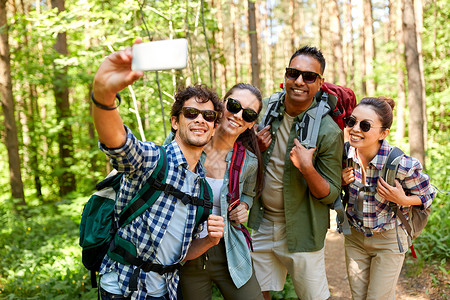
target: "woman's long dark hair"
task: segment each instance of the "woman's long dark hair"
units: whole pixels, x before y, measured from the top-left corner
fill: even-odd
[[[245,130],[243,133],[242,132],[236,140],[239,141],[250,151],[256,155],[258,163],[257,176],[256,188],[255,189],[257,198],[261,194],[263,187],[263,173],[264,167],[263,165],[261,152],[259,148],[256,135],[253,128]],[[225,102],[233,92],[238,89],[242,90],[244,89],[250,91],[258,100],[259,104],[259,108],[257,112],[260,113],[262,106],[262,98],[261,93],[258,88],[250,84],[242,83],[238,83],[231,88],[224,96],[224,100]]]

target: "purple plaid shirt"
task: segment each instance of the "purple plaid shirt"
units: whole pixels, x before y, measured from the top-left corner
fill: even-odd
[[[115,213],[116,219],[120,212],[135,195],[150,176],[157,164],[160,156],[159,148],[153,143],[139,141],[125,125],[127,133],[127,140],[124,146],[118,149],[108,149],[100,143],[100,148],[110,157],[113,167],[119,171],[125,173],[121,183],[121,188],[116,199]],[[118,234],[123,238],[130,241],[136,246],[138,258],[147,261],[151,261],[155,259],[158,248],[176,208],[178,200],[171,195],[162,193],[151,207],[125,227],[118,230]],[[147,290],[145,284],[146,276],[152,276],[153,272],[146,273],[140,270],[138,282],[138,291],[132,292],[128,289],[130,278],[136,266],[122,264],[111,259],[106,255],[102,263],[99,274],[104,274],[110,272],[116,272],[119,277],[119,286],[125,296],[129,296],[133,299],[146,299]],[[165,182],[172,185],[180,191],[185,183],[187,162],[177,143],[174,141],[166,146],[168,175]],[[172,264],[182,262],[186,255],[195,233],[195,223],[196,207],[187,203],[188,210],[186,225],[179,256],[173,259]],[[172,273],[163,274],[171,300],[177,298],[177,287],[179,280],[178,270]],[[193,186],[186,187],[192,196],[198,197],[200,192],[199,178],[205,178],[205,174],[199,161],[196,171],[196,176]]]
[[[422,202],[422,209],[428,208],[431,204],[433,199],[437,194],[430,184],[428,175],[422,172],[422,167],[419,161],[415,158],[405,155],[400,161],[397,173],[395,178],[399,181],[407,196],[415,195],[419,196]],[[395,223],[394,212],[389,205],[389,201],[382,198],[375,192],[369,192],[365,192],[363,204],[363,217],[362,221],[364,227],[370,228],[374,232],[378,232],[395,228]],[[369,163],[366,169],[366,186],[376,186],[379,175],[382,170],[388,156],[389,152],[393,147],[384,139],[377,154]],[[356,218],[355,206],[358,193],[358,188],[353,181],[349,186],[349,202],[347,208],[347,213],[354,222]],[[354,147],[350,146],[346,156],[354,161],[354,167],[355,181],[360,182],[362,181],[361,167]],[[399,207],[407,219],[410,206]],[[400,219],[398,224],[401,225]]]

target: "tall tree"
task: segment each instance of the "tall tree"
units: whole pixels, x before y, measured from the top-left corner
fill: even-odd
[[[289,25],[290,32],[289,36],[290,36],[291,51],[289,52],[293,53],[295,52],[297,47],[296,43],[295,38],[298,33],[296,32],[295,25],[297,22],[297,20],[295,12],[295,0],[289,0],[289,17],[290,23],[289,21],[290,27]]]
[[[346,78],[346,69],[344,65],[344,55],[342,47],[342,37],[341,28],[340,15],[338,5],[338,0],[332,0],[330,4],[330,22],[331,36],[333,48],[333,61],[335,65],[337,65],[336,71],[337,75],[337,82],[342,85],[347,85]],[[335,82],[335,78],[333,78],[333,82]]]
[[[54,78],[53,87],[56,105],[58,123],[62,124],[61,129],[58,134],[59,151],[61,163],[62,172],[61,176],[58,176],[60,188],[60,195],[65,195],[70,192],[75,190],[76,186],[75,176],[74,175],[70,168],[74,161],[73,154],[73,144],[72,129],[68,119],[71,116],[69,98],[69,94],[68,71],[67,66],[61,65],[54,63]],[[59,32],[57,35],[57,39],[54,48],[60,56],[68,56],[66,32]],[[56,7],[59,14],[65,10],[65,0],[52,0],[52,7]]]
[[[273,46],[271,42],[271,35],[272,11],[269,12],[269,7],[268,9],[267,1],[262,1],[263,9],[262,17],[263,21],[263,27],[262,31],[264,34],[262,38],[262,45],[264,45],[263,50],[264,59],[262,60],[262,64],[264,68],[264,85],[263,94],[265,95],[273,92],[274,84],[272,74],[273,70],[272,63],[272,50]]]
[[[374,79],[374,72],[375,50],[374,35],[372,9],[372,5],[371,0],[363,0],[363,4],[364,28],[364,41],[365,45],[364,48],[364,52],[366,67],[366,84],[367,94],[371,96],[375,94],[376,87]]]
[[[218,67],[219,75],[218,73],[219,81],[219,85],[222,95],[224,95],[226,91],[228,85],[227,78],[227,67],[226,58],[224,54],[224,38],[223,21],[223,17],[222,0],[215,0],[216,5],[217,9],[217,27],[218,25],[217,34],[217,53]]]
[[[230,9],[232,24],[233,47],[234,66],[234,69],[235,81],[240,83],[241,79],[240,74],[239,75],[241,57],[239,48],[240,42],[238,31],[238,29],[236,13],[237,8],[235,2],[234,4],[234,0],[230,0]]]
[[[352,7],[351,0],[346,0],[343,5],[344,5],[344,35],[343,44],[344,42],[344,52],[346,60],[345,63],[348,83],[347,84],[352,87],[354,86],[354,75],[355,71],[354,54],[353,31]]]
[[[256,87],[260,88],[260,68],[259,59],[258,46],[256,26],[255,6],[255,2],[251,0],[248,0],[248,15],[249,33],[250,43],[251,61],[252,81],[252,85],[256,86]]]
[[[323,1],[321,0],[317,0],[316,3],[317,8],[318,24],[317,23],[318,29],[318,44],[320,49],[323,49],[323,36],[324,20],[325,20],[324,16]]]
[[[10,177],[11,194],[14,199],[20,199],[20,203],[24,205],[25,201],[21,171],[21,165],[19,153],[18,136],[14,110],[14,100],[12,88],[9,41],[8,40],[8,31],[9,29],[7,21],[6,4],[6,0],[0,0],[0,88],[1,102],[4,115],[5,135],[5,142],[8,154]]]
[[[359,16],[363,18],[360,20],[360,26],[359,30],[360,34],[359,40],[360,44],[360,70],[362,79],[361,82],[361,87],[362,95],[363,97],[367,95],[367,85],[366,81],[367,73],[366,60],[367,60],[366,56],[366,52],[365,48],[366,48],[365,42],[366,36],[365,30],[364,11],[364,5],[360,1],[359,6],[360,13]]]
[[[419,59],[419,54],[417,45],[416,26],[415,21],[414,4],[413,0],[404,0],[403,5],[403,26],[405,50],[405,57],[408,80],[408,101],[410,117],[409,128],[410,155],[419,159],[423,166],[425,166],[425,150],[423,110],[423,88],[421,79]]]
[[[38,154],[39,152],[38,144],[43,141],[38,141],[38,135],[36,131],[37,117],[38,116],[37,109],[37,102],[38,94],[36,85],[31,81],[26,83],[29,97],[24,99],[24,112],[26,121],[23,127],[27,131],[27,135],[24,134],[24,143],[27,148],[26,152],[29,156],[28,164],[24,158],[25,164],[29,166],[28,170],[34,179],[35,184],[36,194],[39,199],[43,199],[42,190],[42,185],[40,177]],[[31,24],[27,21],[26,26],[26,32],[23,36],[24,47],[21,47],[24,51],[31,52],[30,42],[29,40],[33,33]],[[24,1],[21,1],[21,6],[24,17],[29,15],[29,9],[25,6]],[[32,55],[25,55],[26,64],[31,66],[32,62]],[[41,5],[38,2],[37,5]]]
[[[395,14],[396,18],[395,29],[395,35],[397,43],[397,47],[398,51],[394,51],[395,58],[397,67],[397,97],[396,106],[397,110],[396,117],[396,137],[397,141],[401,141],[405,135],[405,116],[406,102],[405,83],[404,60],[404,47],[403,34],[402,21],[403,17],[402,6],[402,0],[395,0]]]
[[[414,10],[416,27],[417,45],[418,52],[419,58],[419,65],[421,77],[422,87],[423,85],[422,93],[423,103],[422,101],[423,107],[423,115],[424,125],[423,123],[424,129],[424,140],[427,141],[427,132],[428,134],[427,125],[426,101],[425,80],[425,72],[423,56],[422,49],[422,45],[423,23],[423,0],[414,0]],[[425,144],[425,150],[427,149],[427,145]]]

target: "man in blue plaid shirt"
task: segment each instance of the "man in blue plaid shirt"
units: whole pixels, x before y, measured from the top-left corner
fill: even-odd
[[[160,155],[158,146],[151,142],[140,142],[123,123],[115,104],[117,93],[143,76],[143,71],[131,71],[132,52],[130,48],[110,54],[100,66],[95,76],[92,98],[93,105],[93,118],[99,137],[100,148],[108,155],[114,168],[125,173],[118,196],[115,211],[116,217],[149,178],[157,165]],[[210,215],[207,222],[208,234],[205,238],[193,240],[193,236],[200,230],[195,227],[196,206],[185,204],[174,197],[163,192],[151,207],[125,227],[118,230],[118,234],[121,238],[131,242],[136,246],[137,256],[141,260],[164,266],[172,266],[197,257],[219,242],[223,233],[224,223],[222,217]],[[205,173],[200,160],[204,147],[212,136],[222,111],[221,103],[216,93],[204,86],[197,85],[178,92],[175,96],[175,102],[171,111],[171,123],[175,136],[174,141],[166,146],[168,173],[166,183],[191,196],[198,197],[200,191],[199,182],[205,178]],[[125,265],[113,260],[106,255],[100,269],[101,299],[177,299],[178,269],[161,274],[153,271],[145,272],[135,265]]]

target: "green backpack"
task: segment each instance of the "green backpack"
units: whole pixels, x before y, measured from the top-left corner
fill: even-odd
[[[167,267],[149,263],[137,258],[137,253],[135,245],[116,234],[117,230],[127,225],[154,204],[162,192],[170,194],[179,199],[185,204],[190,203],[197,206],[196,219],[196,226],[207,220],[212,208],[212,191],[204,178],[200,180],[200,198],[188,195],[165,183],[167,176],[167,159],[165,149],[159,145],[160,158],[155,169],[148,180],[122,211],[119,215],[118,220],[114,220],[114,211],[116,198],[121,186],[121,181],[124,174],[115,172],[110,173],[107,178],[97,185],[97,191],[90,197],[83,210],[80,226],[80,239],[79,244],[82,248],[82,261],[84,266],[91,271],[91,285],[97,288],[96,275],[106,254],[112,259],[123,264],[140,266],[144,266],[148,269],[149,265],[160,268],[156,271],[164,273],[174,271],[178,266],[171,266]]]

